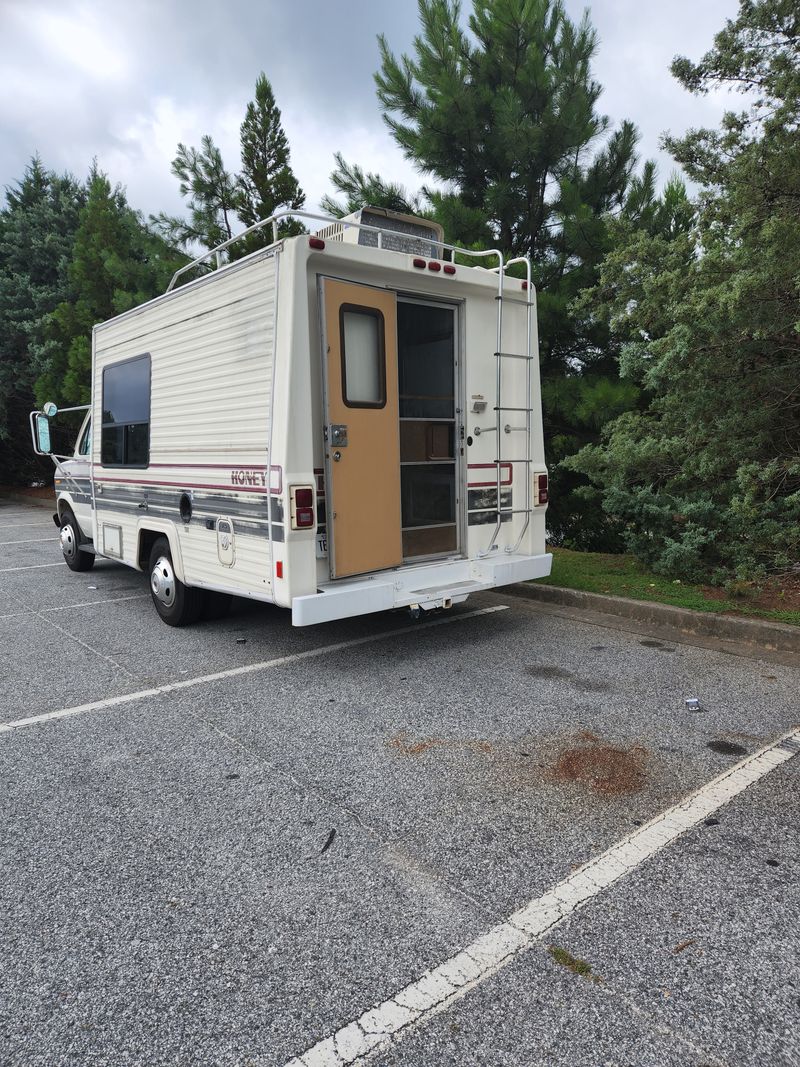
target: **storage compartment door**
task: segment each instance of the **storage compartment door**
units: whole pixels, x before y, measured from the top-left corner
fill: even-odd
[[[343,577],[401,565],[402,553],[397,347],[397,305],[394,293],[326,278],[321,282],[325,329],[324,352],[326,390],[326,452],[329,546],[332,577]]]

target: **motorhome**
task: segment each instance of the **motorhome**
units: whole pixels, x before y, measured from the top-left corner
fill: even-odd
[[[72,456],[56,456],[56,515],[65,562],[75,571],[88,570],[99,556],[147,573],[156,611],[165,622],[180,627],[225,606],[232,595],[289,607],[296,627],[404,607],[416,614],[461,603],[472,593],[550,574],[551,558],[544,547],[548,483],[543,444],[535,294],[528,259],[506,260],[499,251],[478,252],[446,245],[437,223],[388,211],[367,208],[342,220],[302,216],[317,224],[316,232],[283,238],[279,214],[239,234],[266,230],[272,243],[237,260],[228,257],[235,238],[178,270],[165,294],[93,328],[91,400]],[[52,402],[30,415],[34,449],[51,455],[51,422],[59,411]]]

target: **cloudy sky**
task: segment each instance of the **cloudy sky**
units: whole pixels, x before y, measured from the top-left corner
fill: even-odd
[[[258,72],[264,70],[272,82],[291,144],[293,168],[306,192],[309,211],[328,191],[333,152],[416,189],[423,181],[394,146],[379,116],[372,78],[379,58],[375,35],[384,31],[395,53],[409,50],[417,27],[416,0],[327,0],[29,0],[0,0],[0,188],[18,179],[31,154],[38,152],[48,167],[84,175],[93,156],[112,179],[126,185],[131,203],[145,212],[180,211],[181,201],[169,167],[179,141],[195,145],[206,131],[216,139],[231,170],[238,166],[238,130]],[[605,89],[600,108],[616,122],[631,117],[641,130],[643,155],[657,158],[662,179],[668,177],[673,164],[657,147],[660,133],[716,123],[729,100],[725,97],[693,98],[672,80],[667,67],[676,53],[698,58],[711,44],[713,35],[738,8],[738,0],[594,0],[589,8],[600,38],[594,73]],[[565,0],[571,16],[578,17],[586,6],[585,0]]]

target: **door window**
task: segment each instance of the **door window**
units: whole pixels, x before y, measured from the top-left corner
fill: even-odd
[[[383,314],[377,309],[345,304],[340,308],[340,323],[342,358],[342,388],[344,403],[349,407],[364,407],[383,408],[386,403],[384,325]]]

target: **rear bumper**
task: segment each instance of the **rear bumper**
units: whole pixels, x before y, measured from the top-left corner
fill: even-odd
[[[513,583],[549,576],[553,555],[546,553],[534,556],[510,555],[470,560],[453,560],[447,562],[404,567],[393,571],[333,582],[323,587],[315,594],[294,598],[292,602],[292,621],[294,626],[305,626],[397,608],[417,606],[425,610],[446,607],[465,601],[470,593],[484,591]]]

